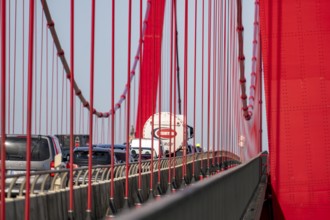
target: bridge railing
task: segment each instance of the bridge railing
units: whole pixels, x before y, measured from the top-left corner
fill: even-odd
[[[188,190],[178,192],[170,197],[166,197],[154,203],[149,203],[142,207],[122,214],[118,217],[122,219],[181,219],[242,219],[251,200],[259,184],[266,176],[268,172],[267,167],[267,154],[261,153],[250,161],[218,174],[204,180],[191,185]]]
[[[69,185],[69,170],[65,169],[63,170],[55,170],[44,172],[39,172],[31,173],[31,180],[32,185],[31,196],[31,207],[35,206],[41,208],[31,210],[31,220],[33,217],[45,219],[67,219],[67,214]],[[109,206],[110,178],[110,174],[111,170],[110,166],[94,166],[92,170],[93,203],[92,216],[96,219],[103,218]],[[25,181],[25,174],[5,176],[10,186],[7,190],[6,209],[6,213],[8,219],[18,219],[23,218],[24,201]],[[193,175],[198,176],[201,172],[205,172],[208,157],[211,165],[214,156],[215,161],[223,161],[221,166],[238,163],[237,157],[225,152],[215,152],[213,153],[201,153],[195,154],[195,160],[193,159],[193,155],[187,155],[186,174],[185,184],[190,184]],[[87,193],[88,173],[87,168],[83,167],[74,169],[74,198],[76,219],[83,219],[85,214]],[[115,174],[114,186],[115,188],[115,195],[114,199],[117,209],[120,210],[124,205],[124,199],[125,165],[116,165],[114,170]],[[130,174],[129,181],[129,203],[132,207],[138,200],[137,196],[138,188],[138,175],[139,167],[137,163],[131,163],[129,170]],[[151,161],[144,161],[142,164],[142,179],[141,198],[145,203],[150,197],[150,169]],[[171,170],[175,176],[172,175],[173,180],[170,181],[174,189],[179,188],[182,184],[182,168],[184,160],[181,157],[171,158]],[[167,158],[160,160],[160,168],[161,182],[159,187],[162,193],[167,192],[169,185],[168,176],[170,160]],[[158,193],[157,183],[158,173],[158,162],[156,159],[153,164],[154,168],[154,181],[152,186],[154,194]],[[195,174],[192,173],[192,168],[193,160],[195,163]],[[212,167],[215,172],[219,165]],[[234,157],[230,162],[228,158]],[[12,197],[14,192],[17,197]],[[201,163],[203,167],[201,170]],[[14,189],[19,190],[15,192]]]

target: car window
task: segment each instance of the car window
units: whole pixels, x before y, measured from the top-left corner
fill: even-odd
[[[23,161],[27,160],[26,159],[26,139],[25,137],[21,138],[17,137],[8,137],[6,140],[6,160]],[[31,161],[41,161],[49,159],[50,155],[48,143],[47,139],[41,138],[32,138],[31,149]]]
[[[126,153],[124,152],[115,152],[115,155],[118,161],[118,163],[122,163],[126,161]]]

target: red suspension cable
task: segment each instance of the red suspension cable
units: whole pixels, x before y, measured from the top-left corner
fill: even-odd
[[[35,4],[34,0],[30,0],[29,19],[29,39],[28,46],[29,44],[28,53],[28,89],[27,94],[28,92],[27,109],[27,135],[26,158],[26,179],[28,180],[30,179],[31,161],[31,140],[32,118],[32,108],[33,86],[33,63],[34,33],[34,16]],[[26,195],[25,196],[25,220],[29,220],[30,216],[30,181],[26,181],[25,184]]]
[[[6,163],[5,165],[6,157],[5,141],[6,139],[6,84],[6,0],[1,0],[1,9],[0,7],[1,13],[1,48],[1,86],[1,141],[1,192],[5,192],[6,186],[5,180],[6,170]],[[0,209],[1,219],[5,219],[6,215],[6,210],[5,193],[0,193],[1,199],[1,203]]]
[[[74,121],[73,123],[74,113],[73,107],[74,99],[74,47],[74,11],[75,13],[74,6],[74,0],[71,0],[70,3],[70,65],[71,69],[70,74],[70,146],[69,144],[70,150],[70,162],[69,160],[70,165],[69,180],[70,180],[69,187],[69,200],[68,215],[71,220],[73,219],[74,213],[74,204],[73,183],[73,159],[74,137]]]
[[[140,0],[139,17],[139,37],[141,48],[139,52],[139,56],[140,60],[139,67],[140,78],[141,78],[142,72],[142,63],[143,45],[143,41],[142,36],[143,38],[142,31],[142,16],[143,2],[144,1]],[[142,150],[141,141],[142,141],[140,137],[139,142],[139,148],[138,169],[138,196],[141,196],[140,193],[142,189],[142,153],[141,155]],[[140,125],[138,126],[142,127],[142,122],[141,118],[142,112],[139,112],[139,115],[137,115]],[[138,98],[139,104],[143,105],[142,104],[142,99],[140,95]],[[139,95],[141,92],[141,87],[139,87]]]
[[[91,49],[90,80],[90,94],[89,115],[89,155],[92,155],[93,133],[93,123],[94,101],[94,63],[95,41],[95,1],[97,0],[92,0],[91,5],[91,16],[92,14],[91,21]],[[91,215],[92,201],[92,184],[91,186],[92,178],[92,157],[89,157],[88,162],[88,187],[87,204],[86,215],[89,216]]]
[[[35,30],[34,37],[34,57],[35,55],[34,61],[34,65],[33,69],[35,74],[34,75],[34,88],[33,86],[34,92],[34,119],[33,117],[34,123],[34,134],[37,134],[37,125],[38,127],[37,119],[38,121],[37,112],[37,95],[38,97],[37,86],[38,75],[37,68],[37,59],[38,55],[37,46],[37,40],[38,30],[37,26],[38,16],[37,8],[38,8],[36,3],[35,14],[35,23],[34,32]]]
[[[194,76],[193,97],[194,101],[193,106],[193,126],[195,130],[195,134],[197,132],[196,129],[196,65],[197,61],[196,58],[197,44],[196,46],[197,38],[197,0],[195,0],[195,14],[194,33]],[[195,150],[196,142],[196,138],[194,135],[193,140],[193,156],[192,173],[194,179],[195,177]]]
[[[11,106],[11,39],[12,41],[11,36],[11,1],[9,1],[8,4],[9,9],[8,14],[8,24],[9,28],[8,33],[8,45],[9,43],[8,50],[8,88],[8,103],[7,108],[8,106],[7,115],[8,113],[7,122],[8,120],[7,127],[7,132],[10,133],[11,127]]]
[[[26,132],[24,132],[25,122],[25,116],[24,112],[25,106],[25,9],[24,11],[25,5],[25,0],[23,0],[22,5],[22,110],[23,108],[22,115],[22,134]]]
[[[43,90],[42,92],[43,82],[43,63],[43,41],[44,23],[44,17],[42,13],[41,12],[42,21],[41,30],[41,34],[40,51],[40,83],[39,81],[40,88],[39,92],[40,91],[39,114],[39,127],[38,134],[41,134],[41,130],[42,112],[42,96]]]
[[[210,85],[211,77],[211,36],[212,32],[211,27],[211,16],[212,12],[211,10],[212,4],[211,0],[209,0],[208,3],[208,56],[207,54],[208,60],[208,86],[207,91],[208,89],[207,106],[207,174],[205,175],[209,176],[210,160],[209,156],[210,148],[210,91],[211,83]]]
[[[205,147],[204,146],[204,139],[203,141],[204,135],[203,136],[204,132],[204,25],[205,7],[205,1],[203,0],[202,13],[202,71],[201,69],[202,75],[202,80],[201,92],[202,96],[201,101],[201,148]],[[202,174],[203,166],[203,160],[200,160],[201,171],[200,175],[200,179],[204,178],[203,177],[203,172]]]
[[[115,0],[113,0],[112,3],[112,23],[111,44],[112,49],[111,54],[111,113],[111,148],[112,146],[111,153],[111,174],[110,195],[110,202],[114,202],[114,153],[115,133],[114,134],[115,126],[115,110],[114,112],[115,106],[115,97],[114,99],[115,93]]]
[[[14,25],[14,77],[13,100],[13,115],[12,119],[13,123],[12,129],[12,133],[15,133],[15,126],[16,108],[16,66],[17,48],[17,0],[15,0],[15,7],[14,12],[15,16]]]
[[[48,30],[46,30],[46,98],[47,96],[46,101],[46,134],[49,134],[49,128],[48,124],[49,120],[49,109],[48,111],[49,103],[48,95],[49,87],[49,58],[48,41]]]
[[[187,103],[188,96],[187,91],[188,93],[188,86],[187,88],[188,80],[188,0],[185,0],[185,22],[184,29],[185,27],[184,38],[184,102],[183,129],[184,129],[183,134],[184,136],[183,141],[184,139],[183,148],[183,183],[184,183],[186,176],[186,167],[187,139],[187,113],[188,113],[187,109],[188,101]]]
[[[125,199],[128,205],[129,187],[129,181],[128,183],[129,175],[129,140],[130,142],[129,137],[130,130],[129,132],[130,126],[130,91],[131,83],[130,78],[131,72],[130,72],[131,52],[131,30],[132,10],[132,0],[128,0],[129,4],[128,13],[128,54],[127,73],[127,103],[127,110],[126,133],[126,166],[125,193]]]

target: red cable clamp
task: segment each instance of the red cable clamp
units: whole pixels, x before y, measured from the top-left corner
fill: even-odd
[[[241,32],[244,31],[244,27],[242,26],[237,26],[237,31]]]
[[[249,112],[245,115],[244,116],[246,120],[250,120],[251,118],[252,112]]]
[[[94,115],[96,113],[96,109],[94,107],[93,112]]]
[[[62,50],[58,52],[58,56],[63,56],[64,55],[64,51]]]
[[[254,99],[254,96],[250,96],[249,99],[252,99],[254,102],[255,97]]]
[[[257,59],[256,55],[255,57],[254,55],[252,58],[252,61],[256,61]]]
[[[87,108],[89,107],[89,103],[87,102],[82,105]]]
[[[105,117],[107,118],[111,115],[108,113],[109,112],[105,113]]]
[[[253,44],[257,44],[259,42],[257,40],[253,40]]]
[[[131,75],[135,75],[135,71],[133,69],[131,72]]]
[[[54,25],[54,21],[50,21],[52,22],[47,23],[48,28],[53,27],[54,27],[55,23]]]
[[[139,60],[139,56],[137,56],[139,55],[135,56],[135,60]]]
[[[120,108],[122,106],[118,103],[117,102],[116,107]]]
[[[78,90],[76,93],[77,96],[81,95],[81,90]]]
[[[238,60],[240,61],[244,61],[245,60],[245,56],[244,55],[242,56],[238,56]]]
[[[255,90],[256,89],[255,85],[251,85],[250,88],[251,89]]]
[[[240,84],[242,84],[246,83],[246,79],[244,78],[242,79],[240,79]]]
[[[244,112],[248,110],[248,107],[242,107],[242,109]]]
[[[67,75],[67,79],[71,80],[69,79],[71,79],[71,74],[69,72]]]
[[[256,21],[255,23],[254,21],[254,25],[259,25],[259,22]]]
[[[125,99],[127,97],[125,95],[121,95],[121,99]]]
[[[101,116],[98,116],[102,118],[103,117],[103,113],[98,114]]]
[[[248,95],[245,94],[241,95],[241,99],[244,100],[248,99],[247,98],[247,96]]]

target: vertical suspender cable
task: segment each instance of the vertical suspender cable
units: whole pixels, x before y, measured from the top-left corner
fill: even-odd
[[[158,123],[160,130],[161,128],[161,110],[162,92],[162,72],[160,67],[159,78],[159,83],[158,81],[159,87],[158,105],[159,119]],[[157,183],[158,195],[162,194],[161,187],[160,188],[161,174],[160,170],[161,166],[160,167],[161,163],[161,146],[159,142],[158,147],[158,153],[159,151],[158,160],[158,168]]]
[[[52,57],[52,72],[51,89],[51,104],[50,108],[51,113],[49,114],[51,114],[50,119],[50,132],[52,135],[53,131],[53,108],[54,102],[53,98],[54,94],[54,57],[55,59],[54,55],[54,51],[55,45],[53,42]]]
[[[48,42],[48,30],[46,30],[46,134],[49,134],[49,130],[47,129],[49,129],[48,125],[49,119],[48,121],[49,115],[49,110],[48,112],[49,102],[48,94],[49,88],[48,89],[49,85],[49,59]]]
[[[170,129],[172,130],[172,110],[173,104],[172,106],[173,96],[173,71],[173,32],[173,20],[174,12],[173,8],[174,4],[174,0],[171,0],[170,13],[170,30],[171,28],[170,35],[170,97],[169,101],[170,117]],[[172,138],[170,138],[169,147],[169,161],[168,166],[169,164],[168,171],[168,187],[167,192],[170,192],[171,188],[171,172],[172,160],[171,156],[172,152]]]
[[[197,45],[196,47],[197,37],[197,0],[195,0],[195,14],[194,33],[194,76],[193,97],[194,101],[193,108],[193,127],[195,130],[195,134],[196,132],[196,64],[197,62],[196,57]],[[196,138],[194,134],[193,141],[193,148],[192,146],[193,152],[193,156],[192,173],[192,181],[196,180],[195,179],[195,154]]]
[[[139,39],[141,47],[140,51],[139,52],[139,57],[140,61],[139,66],[139,74],[141,80],[142,70],[142,54],[143,48],[142,29],[142,16],[143,2],[144,1],[140,0],[139,17]],[[140,204],[142,201],[141,193],[142,187],[142,162],[141,164],[142,157],[141,150],[142,152],[141,139],[140,137],[139,140],[139,151],[138,156],[139,154],[138,163],[138,197]],[[139,111],[139,115],[137,115],[139,123],[140,123],[140,129],[142,126],[142,122],[141,117],[142,113],[140,112]],[[138,99],[139,104],[142,105],[142,99],[140,95],[139,95]],[[141,93],[141,86],[139,86],[139,94]]]
[[[184,34],[184,101],[183,128],[183,136],[184,134],[183,142],[184,140],[183,147],[183,164],[182,168],[183,168],[182,180],[182,184],[185,184],[186,172],[186,163],[187,143],[187,90],[188,70],[188,0],[185,0],[185,15]]]
[[[209,156],[210,148],[210,85],[210,78],[211,68],[210,70],[211,64],[210,65],[211,57],[211,32],[212,34],[211,25],[211,13],[212,15],[211,8],[211,4],[212,4],[211,0],[209,0],[208,3],[208,56],[208,96],[207,101],[208,99],[207,110],[207,165],[206,176],[209,176],[210,160]]]
[[[177,49],[178,51],[177,45],[178,41],[177,36],[177,19],[176,6],[177,8],[176,0],[174,0],[174,6],[173,4],[174,14],[174,22],[173,22],[175,34],[174,41],[174,52],[175,56],[174,61],[174,67],[176,71],[178,67],[178,63],[177,62],[178,60],[177,55],[178,57]],[[172,176],[173,182],[173,186],[174,184],[173,190],[174,192],[176,185],[176,139],[174,139],[173,162],[173,178]],[[177,93],[177,82],[178,78],[176,77],[174,77],[174,101],[174,127],[176,124],[176,111],[177,105],[176,101]]]
[[[15,26],[14,33],[14,77],[13,100],[13,115],[12,119],[13,123],[12,129],[12,133],[15,133],[15,127],[16,107],[16,59],[17,55],[16,51],[17,37],[17,0],[15,0],[15,8],[14,15],[15,13],[14,28]]]
[[[128,206],[129,186],[129,141],[130,125],[129,127],[130,121],[130,95],[131,97],[130,90],[130,86],[131,88],[130,81],[130,76],[131,72],[130,72],[131,52],[131,30],[132,10],[132,0],[128,0],[129,4],[128,13],[128,52],[127,73],[127,99],[126,101],[127,105],[126,114],[127,112],[126,131],[126,159],[125,186],[125,204],[123,204]]]
[[[39,112],[39,127],[38,134],[41,134],[41,129],[42,111],[42,96],[43,90],[42,92],[43,83],[42,79],[43,79],[43,46],[43,42],[44,18],[43,14],[41,13],[42,20],[41,29],[41,34],[40,51],[40,85],[40,95]]]
[[[217,9],[216,4],[217,6],[217,1],[215,0],[213,4],[213,28],[213,103],[212,108],[213,106],[212,117],[213,132],[212,139],[213,139],[212,144],[212,165],[213,171],[211,172],[214,172],[215,162],[215,121],[216,101],[216,58],[216,17]]]
[[[226,10],[227,12],[226,5],[227,0],[225,0],[224,7],[224,45],[223,49],[224,59],[224,102],[223,100],[224,106],[224,110],[223,119],[225,135],[224,138],[224,149],[226,152],[227,148],[227,134],[228,136],[227,127],[227,117],[226,119],[227,111],[227,101],[226,103],[227,97],[227,90],[226,92],[227,86],[227,81],[226,83],[227,77],[227,58],[226,54],[227,50],[227,40],[226,42],[227,36],[227,20],[226,16],[227,16]],[[223,159],[225,160],[224,162],[225,164],[226,158]]]
[[[59,99],[58,101],[59,97],[59,80],[58,63],[58,54],[56,57],[56,95],[55,93],[56,97],[56,131],[58,135],[59,131],[59,127],[58,125],[59,119]],[[63,94],[63,90],[62,88],[62,92]],[[63,107],[63,102],[62,104]],[[63,101],[63,99],[61,100]]]
[[[64,84],[65,88],[65,134],[67,134],[69,129],[68,128],[68,116],[69,112],[68,107],[69,107],[68,100],[68,86],[71,86],[67,84],[67,82],[66,80]],[[62,67],[62,75],[64,79],[65,76],[64,67],[63,69]]]
[[[91,21],[91,61],[90,68],[90,101],[89,108],[90,106],[89,113],[89,155],[92,155],[93,133],[93,124],[94,102],[94,65],[95,33],[95,1],[97,0],[92,0],[91,11],[91,16],[92,14]],[[88,160],[88,189],[87,204],[86,215],[88,219],[91,219],[92,193],[92,187],[91,183],[92,179],[92,157],[90,156]]]
[[[8,4],[9,9],[8,12],[8,50],[8,88],[8,102],[7,123],[7,132],[10,133],[11,127],[10,128],[11,123],[10,119],[11,119],[11,82],[11,1],[9,1]]]
[[[25,69],[25,9],[25,0],[23,0],[22,5],[22,110],[22,134],[26,132],[24,132],[25,122],[25,116],[24,112],[25,106]]]
[[[153,184],[154,180],[154,135],[152,135],[151,138],[151,154],[150,173],[150,184],[149,199],[152,199],[154,196]],[[155,69],[155,65],[153,65],[152,83],[152,107],[153,105],[152,120],[151,122],[152,126],[152,133],[154,130],[154,114],[155,98],[154,100],[155,92],[155,75],[156,71]],[[155,63],[155,26],[153,26],[153,37],[152,35],[153,43],[153,56],[152,56]],[[153,1],[154,5],[153,4],[153,9],[152,14],[153,12],[153,17],[155,17],[156,11],[156,6],[155,1]]]
[[[220,153],[221,147],[221,118],[220,120],[221,112],[221,46],[221,35],[222,31],[221,26],[221,14],[222,10],[221,9],[222,4],[223,3],[219,2],[218,7],[218,75],[217,85],[218,87],[218,93],[217,91],[218,96],[217,101],[218,101],[217,108],[218,106],[217,117],[217,124],[218,128],[217,133],[217,145],[218,155],[217,159],[218,171],[220,171],[220,161],[221,151]]]
[[[204,139],[203,141],[204,133],[204,95],[204,18],[205,12],[204,8],[205,4],[205,1],[203,0],[202,13],[202,72],[202,80],[201,92],[202,96],[201,101],[201,130],[201,148],[205,147],[204,146]],[[201,169],[200,175],[200,179],[202,179],[204,174],[203,173],[203,159],[201,159],[200,162],[201,163],[200,166],[201,166],[200,171]]]
[[[64,134],[63,130],[64,116],[63,117],[64,113],[64,102],[65,98],[64,87],[65,86],[64,81],[64,76],[62,73],[61,76],[62,80],[61,85],[62,88],[61,93],[61,113],[60,128],[60,133],[63,134]]]
[[[1,192],[5,192],[6,186],[5,181],[6,163],[5,165],[6,155],[5,145],[6,135],[6,80],[6,0],[2,0],[1,3],[1,9],[0,7],[1,13],[1,57],[1,100]],[[6,215],[6,207],[5,198],[5,193],[1,193],[1,201],[2,203],[0,207],[1,215],[1,219],[5,219]]]
[[[115,133],[114,134],[115,126],[115,98],[114,100],[115,92],[115,0],[112,0],[112,17],[111,44],[111,95],[111,145],[111,177],[110,194],[110,198],[109,205],[113,214],[116,212],[114,208],[114,178],[114,153]],[[113,205],[112,207],[110,206]]]
[[[73,108],[74,90],[74,41],[74,0],[71,0],[70,5],[70,65],[71,69],[70,76],[70,146],[69,144],[70,150],[70,159],[69,164],[70,162],[69,170],[70,168],[69,178],[70,182],[69,183],[69,204],[68,213],[69,219],[73,220],[74,212],[74,204],[73,199],[74,201],[73,186],[73,157],[74,139],[73,132],[74,126],[73,122],[74,114]]]
[[[37,29],[38,21],[38,15],[37,10],[38,6],[36,3],[35,8],[35,22],[34,33],[35,31],[34,38],[34,56],[35,54],[34,65],[33,70],[35,74],[33,75],[34,77],[34,88],[33,86],[34,92],[34,118],[33,118],[35,122],[34,123],[34,134],[38,133],[37,132],[37,124],[38,126],[37,119],[37,94],[38,96],[37,87],[38,74],[37,69],[37,55],[38,57],[37,50],[37,43],[38,27]]]
[[[34,16],[35,4],[34,0],[30,0],[29,19],[29,39],[28,46],[29,44],[28,53],[28,89],[27,112],[27,135],[26,158],[26,179],[28,180],[30,179],[31,159],[31,137],[32,119],[32,115],[33,83],[33,52],[34,44],[33,46],[34,40]],[[26,181],[26,186],[25,187],[26,191],[25,200],[25,220],[29,220],[30,216],[30,181]]]

